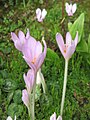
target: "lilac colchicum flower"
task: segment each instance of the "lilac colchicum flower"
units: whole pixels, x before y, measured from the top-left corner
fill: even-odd
[[[28,93],[26,89],[25,88],[22,92],[22,100],[29,110],[29,97]]]
[[[44,61],[44,60],[46,56],[47,46],[45,41],[43,39],[44,49],[42,53],[42,44],[38,41],[37,41],[33,38],[34,39],[30,38],[27,43],[27,47],[25,51],[24,52],[24,56],[23,57],[31,69],[32,68],[36,73],[38,71]]]
[[[66,7],[66,11],[68,14],[68,16],[73,16],[73,15],[76,11],[77,7],[76,3],[72,5],[71,3],[70,6],[67,2],[65,5]]]
[[[37,41],[31,36],[30,35],[29,30],[28,30],[26,35],[26,37],[22,31],[19,31],[18,37],[15,33],[12,32],[11,34],[11,38],[13,41],[15,46],[18,50],[22,52],[23,56],[23,57],[31,69],[32,68],[36,73],[38,70],[41,66],[44,61],[46,55],[47,47],[46,43],[43,39],[44,49],[42,52],[42,44],[38,41]]]
[[[23,75],[26,86],[28,93],[32,93],[30,92],[32,91],[35,79],[35,74],[34,70],[30,69],[27,73],[27,75],[23,74],[25,75]]]
[[[75,51],[78,41],[78,31],[74,40],[75,41],[73,41],[71,36],[69,32],[67,32],[66,37],[66,42],[64,45],[64,41],[62,35],[59,33],[56,34],[56,40],[60,50],[65,59],[68,60],[70,59],[72,55]]]
[[[9,116],[8,115],[7,120],[14,120]],[[14,119],[15,120],[16,120],[16,115]]]
[[[47,13],[48,12],[44,9],[43,8],[42,12],[40,8],[37,8],[36,11],[36,17],[38,21],[39,22],[43,22],[43,20],[44,20]]]
[[[56,113],[54,111],[54,113],[50,118],[50,120],[63,120],[62,119],[61,115],[60,117],[59,115],[57,119],[56,118]]]

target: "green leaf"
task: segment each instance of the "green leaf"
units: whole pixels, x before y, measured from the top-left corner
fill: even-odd
[[[52,49],[48,48],[47,51],[47,58],[49,56],[51,59],[52,60],[56,61],[54,60],[60,60],[58,54],[53,51]]]
[[[17,90],[16,89],[15,94],[13,98],[13,101],[18,104],[19,103],[23,102],[22,101],[21,99],[22,95],[22,94],[21,90]]]
[[[68,29],[70,30],[72,26],[72,23],[70,21],[68,24]]]
[[[90,54],[90,35],[89,33],[88,42],[88,51]]]
[[[88,52],[88,46],[85,40],[81,40],[77,47],[76,51],[81,52]]]
[[[8,115],[12,117],[13,119],[16,114],[17,117],[22,115],[23,110],[23,106],[15,104],[16,103],[11,103],[8,108]]]
[[[71,26],[70,22],[68,25],[69,32],[71,33],[73,39],[73,41],[76,35],[77,30],[79,35],[79,40],[78,41],[80,42],[83,31],[84,25],[84,13],[82,13]]]

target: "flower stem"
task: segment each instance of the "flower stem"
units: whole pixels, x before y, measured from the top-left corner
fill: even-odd
[[[62,117],[64,105],[65,98],[66,88],[67,80],[68,68],[68,60],[65,60],[65,69],[64,78],[63,91],[61,104],[61,111],[60,112]]]
[[[31,93],[29,98],[30,98],[29,104],[30,102],[30,107],[29,112],[30,120],[35,120],[35,97],[36,85],[36,78],[35,76],[35,80],[32,93]]]

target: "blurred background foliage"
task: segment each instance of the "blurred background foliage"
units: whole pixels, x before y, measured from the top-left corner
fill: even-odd
[[[79,17],[82,12],[84,13],[84,22],[82,31],[83,31],[77,49],[75,53],[70,60],[69,65],[68,80],[65,104],[63,118],[65,120],[90,120],[90,34],[90,13],[89,15],[90,7],[89,0],[84,1],[80,0],[75,0],[71,2],[77,2],[77,10],[73,17],[68,17],[65,12],[64,29],[63,31],[62,26],[62,2],[59,0],[4,0],[0,0],[0,120],[5,120],[8,115],[14,116],[15,115],[17,116],[17,120],[28,120],[28,112],[21,99],[22,94],[22,90],[26,87],[23,78],[23,74],[28,71],[28,67],[24,60],[23,61],[22,54],[17,50],[16,50],[11,39],[10,32],[14,31],[17,34],[19,30],[22,30],[25,34],[28,27],[30,30],[30,34],[38,40],[42,40],[42,34],[44,34],[48,49],[46,58],[42,67],[42,72],[45,78],[47,86],[47,90],[46,94],[43,93],[41,87],[41,92],[37,101],[36,102],[35,115],[36,113],[36,120],[49,120],[49,118],[55,111],[59,115],[61,99],[62,89],[63,84],[64,66],[64,59],[62,56],[56,43],[55,36],[57,32],[62,33],[65,39],[65,34],[69,29],[73,34],[73,27],[68,26],[68,22],[72,22],[72,26],[75,20]],[[35,11],[38,7],[46,9],[48,13],[43,23],[38,23],[35,16]],[[78,24],[83,20],[82,17]],[[39,93],[37,88],[37,94]],[[66,1],[69,2],[69,0]]]

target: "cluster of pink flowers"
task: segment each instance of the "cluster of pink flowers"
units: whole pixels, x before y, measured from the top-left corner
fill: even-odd
[[[44,47],[43,49],[41,42],[40,44],[40,41],[36,41],[35,38],[30,35],[29,29],[28,28],[26,35],[25,37],[25,34],[21,31],[20,30],[17,36],[13,31],[11,34],[11,38],[13,41],[16,48],[17,49],[21,52],[22,52],[23,56],[24,59],[30,68],[27,73],[28,74],[24,74],[23,76],[26,86],[26,90],[25,88],[22,92],[22,100],[29,110],[29,96],[31,93],[33,89],[34,85],[36,81],[35,82],[36,78],[36,75],[40,68],[43,63],[46,56],[47,48],[46,42],[43,39],[43,43]],[[65,60],[69,60],[70,59],[72,55],[75,51],[78,41],[78,31],[77,33],[74,41],[73,41],[71,36],[69,32],[67,32],[66,37],[66,42],[65,44],[62,36],[60,33],[57,33],[56,36],[56,40],[61,52],[65,59]],[[39,7],[36,11],[36,17],[38,21],[39,22],[43,22],[43,20],[44,20],[47,13],[47,12],[44,8],[41,12],[41,10]],[[72,16],[75,13],[76,9],[76,4],[72,5],[73,4],[68,5],[70,4],[66,3],[66,11],[68,14],[68,16]],[[60,116],[56,119],[56,113],[54,113],[50,118],[50,120],[58,120],[62,120],[62,117]],[[6,120],[13,120],[10,117]],[[15,119],[16,120],[16,116]]]
[[[30,34],[29,30],[27,30],[27,32],[26,37],[22,31],[19,31],[18,36],[13,32],[11,33],[11,37],[13,41],[15,46],[18,50],[22,52],[23,56],[24,59],[29,66],[30,68],[27,73],[27,74],[28,75],[24,74],[24,79],[26,86],[27,89],[23,90],[22,93],[22,99],[25,105],[28,107],[29,102],[28,97],[28,96],[31,92],[33,88],[35,82],[36,74],[39,69],[43,63],[46,55],[47,47],[46,43],[43,39],[44,49],[43,51],[42,44],[40,42],[35,40],[35,38],[33,38]]]

